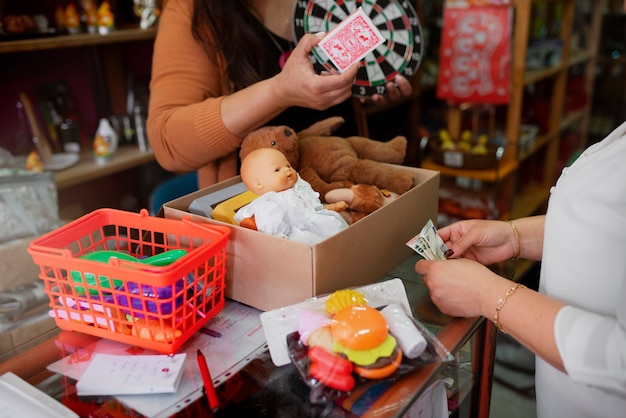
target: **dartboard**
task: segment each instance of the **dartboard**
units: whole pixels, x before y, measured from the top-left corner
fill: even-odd
[[[375,94],[386,94],[386,83],[393,80],[399,73],[410,79],[415,73],[421,61],[423,46],[422,32],[419,20],[410,0],[298,0],[294,11],[294,33],[297,41],[307,33],[329,32],[353,11],[360,6],[387,40],[362,60],[353,88],[353,95],[363,97],[370,97]],[[313,48],[312,59],[317,72],[335,69],[329,58],[318,48]]]

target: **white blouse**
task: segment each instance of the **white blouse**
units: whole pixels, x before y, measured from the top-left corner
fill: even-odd
[[[557,315],[554,331],[567,374],[560,372],[541,360],[537,359],[536,378],[537,409],[539,418],[554,417],[626,417],[626,122],[602,141],[589,147],[571,166],[565,169],[551,192],[545,225],[540,291],[567,304]]]
[[[292,188],[279,192],[268,192],[260,196],[247,205],[238,210],[234,218],[237,223],[254,215],[258,231],[268,234],[298,241],[309,245],[313,245],[326,239],[349,226],[337,212],[325,209],[320,201],[318,193],[314,191],[308,182],[299,177],[296,183]]]

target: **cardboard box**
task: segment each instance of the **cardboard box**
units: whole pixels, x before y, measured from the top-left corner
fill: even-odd
[[[413,251],[404,244],[419,232],[428,219],[437,220],[439,177],[439,172],[397,165],[398,169],[410,170],[415,176],[416,186],[393,202],[376,211],[338,234],[316,245],[311,246],[232,225],[227,251],[226,297],[263,310],[270,310],[300,302],[314,296],[331,292],[343,288],[368,284],[377,281]],[[225,224],[202,216],[189,213],[188,208],[195,199],[223,189],[241,181],[239,176],[169,202],[164,205],[164,217],[179,219],[186,215],[198,222]]]

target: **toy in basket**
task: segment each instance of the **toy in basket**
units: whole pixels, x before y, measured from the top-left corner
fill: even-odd
[[[173,353],[210,319],[220,312],[224,305],[226,262],[226,245],[230,229],[221,226],[195,223],[188,217],[178,220],[151,217],[145,209],[138,214],[110,209],[99,209],[32,241],[28,251],[40,269],[40,275],[50,300],[51,314],[59,327],[154,350],[164,353]]]

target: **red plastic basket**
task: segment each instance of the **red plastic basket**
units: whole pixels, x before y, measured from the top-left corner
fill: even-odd
[[[99,209],[40,237],[32,241],[28,250],[33,260],[40,268],[40,277],[45,283],[45,289],[50,299],[51,313],[59,327],[154,350],[163,353],[173,353],[210,319],[220,312],[224,305],[226,262],[226,247],[229,231],[227,227],[196,223],[187,218],[176,220],[149,216],[146,210],[136,213],[110,209]]]

